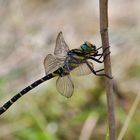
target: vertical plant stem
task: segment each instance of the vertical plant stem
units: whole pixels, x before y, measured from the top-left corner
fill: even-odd
[[[116,140],[116,131],[115,122],[114,107],[113,90],[113,80],[108,78],[105,78],[106,91],[107,95],[107,101],[108,113],[108,117],[109,133],[109,139],[112,140]],[[103,50],[108,47],[109,47],[109,43],[108,28],[108,0],[101,0],[99,1],[100,15],[100,30],[101,38],[102,42]],[[105,60],[104,65],[105,73],[110,76],[112,76],[111,68],[111,64],[110,55],[108,55]],[[109,48],[108,51],[109,53]]]

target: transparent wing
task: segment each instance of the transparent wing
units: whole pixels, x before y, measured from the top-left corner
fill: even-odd
[[[80,64],[78,67],[71,71],[72,74],[79,76],[89,75],[91,72],[91,71],[87,65],[86,63],[82,63],[84,64]],[[91,67],[93,67],[93,63],[91,62],[87,62],[89,63]]]
[[[74,86],[72,80],[70,79],[70,75],[67,75],[63,77],[58,77],[57,81],[56,82],[56,86],[58,91],[64,96],[68,98],[72,96],[74,90]]]
[[[63,62],[65,61],[61,61],[55,58],[52,54],[48,54],[44,60],[45,73],[48,74],[53,72],[59,68],[59,67],[63,66]]]
[[[69,48],[64,39],[63,36],[62,32],[60,32],[57,37],[56,39],[56,43],[54,53],[55,56],[61,59],[61,58],[65,58],[67,53],[69,50]]]
[[[55,48],[54,53],[55,56],[51,55],[53,54],[48,54],[44,60],[44,65],[46,74],[51,73],[58,69],[58,68],[63,66],[64,64],[64,60],[65,62],[66,55],[69,50],[69,48],[64,39],[63,36],[62,32],[60,32],[57,37],[56,42],[56,44]]]

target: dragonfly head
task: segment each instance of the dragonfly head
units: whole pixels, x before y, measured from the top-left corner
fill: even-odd
[[[81,45],[81,48],[84,53],[93,54],[97,52],[96,50],[96,46],[87,41],[85,43]]]

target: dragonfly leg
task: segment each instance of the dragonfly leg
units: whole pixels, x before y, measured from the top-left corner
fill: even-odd
[[[109,46],[110,47],[106,47],[103,52],[109,48],[111,47]],[[102,46],[96,49],[97,50],[98,50],[104,47],[102,47]]]
[[[102,71],[104,71],[104,69],[99,69],[101,70],[96,70],[96,73]]]
[[[95,74],[97,76],[104,76],[110,79],[114,78],[104,73],[102,74],[100,74],[96,73],[104,70],[105,69],[101,69],[96,71],[90,66],[88,62],[86,62],[87,65],[94,75]]]
[[[104,52],[111,47],[109,46],[107,47],[102,51]]]
[[[108,55],[110,54],[110,52],[105,55],[103,60],[102,61],[100,60],[101,58],[103,55],[102,53],[102,56],[101,55],[97,60],[96,58],[91,56],[89,57],[87,57],[87,59],[91,59],[99,63],[103,63],[107,56]]]
[[[91,57],[86,58],[89,59],[91,59],[99,63],[102,63],[103,63],[106,57],[106,56],[110,54],[110,53],[109,51],[106,55],[105,52],[110,48],[110,46],[106,48],[105,48],[101,54],[97,54],[99,53],[89,56]],[[101,61],[100,60],[103,56],[105,54],[105,56],[103,60]],[[95,57],[99,56],[100,56],[97,60]],[[101,48],[103,47],[101,47],[96,50],[99,50]],[[99,62],[99,61],[100,61],[100,62]]]
[[[87,58],[95,61],[99,63],[103,63],[104,61],[105,60],[101,61],[93,57],[89,57]]]
[[[107,52],[109,53],[105,54],[103,62],[106,58],[111,52]]]
[[[104,47],[101,47],[103,46],[100,47],[95,50],[98,50]]]
[[[104,53],[110,48],[110,46],[104,49],[102,54],[99,54],[95,56],[101,56],[97,59],[99,60],[103,57]],[[110,54],[110,52],[106,54],[104,60],[106,57],[106,55]]]

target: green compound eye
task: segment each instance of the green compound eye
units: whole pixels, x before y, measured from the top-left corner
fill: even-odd
[[[90,51],[90,48],[85,44],[84,44],[81,46],[82,50],[86,51]]]
[[[81,49],[84,51],[88,52],[95,51],[96,50],[96,46],[93,45],[87,41],[82,45],[81,44]]]

